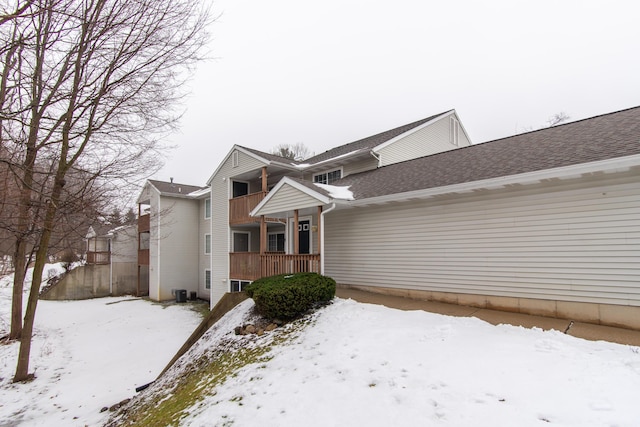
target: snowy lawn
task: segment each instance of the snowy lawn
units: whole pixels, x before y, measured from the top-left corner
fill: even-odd
[[[248,348],[271,348],[256,361],[229,372],[222,383],[214,387],[203,374],[205,368],[196,373],[201,389],[208,391],[208,396],[190,405],[180,416],[182,426],[303,426],[307,427],[346,426],[519,426],[640,426],[640,348],[604,342],[592,342],[551,331],[533,330],[505,325],[494,326],[474,318],[457,318],[417,311],[408,312],[336,298],[333,303],[290,332],[283,327],[261,337],[233,335],[233,328],[244,322],[253,304],[251,300],[244,302],[207,333],[186,358],[192,360],[210,356],[219,342],[231,349],[244,340]],[[146,393],[152,403],[172,396],[171,384],[188,372],[186,359],[181,359],[165,383],[156,384]]]
[[[12,384],[11,380],[15,370],[19,344],[0,345],[0,426],[99,426],[107,419],[109,412],[100,413],[101,408],[115,404],[134,395],[136,387],[153,381],[200,322],[203,317],[185,305],[162,305],[131,297],[120,297],[77,301],[39,301],[36,316],[35,335],[31,353],[30,372],[35,372],[36,380],[25,384]],[[0,335],[8,334],[11,302],[11,278],[0,278]],[[59,266],[48,266],[49,269],[59,270]]]
[[[261,336],[235,336],[233,329],[251,318],[252,300],[245,301],[214,326],[168,374],[134,399],[130,414],[146,402],[161,415],[159,425],[169,420],[171,414],[163,405],[182,398],[174,385],[192,373],[191,396],[176,414],[182,426],[200,426],[321,427],[332,426],[552,426],[640,426],[640,348],[604,342],[591,342],[554,331],[531,330],[507,325],[494,326],[474,318],[457,318],[416,311],[408,312],[336,298],[335,302],[305,320],[296,322]],[[104,423],[108,414],[98,411],[135,394],[134,387],[150,382],[200,321],[198,315],[182,305],[165,307],[140,300],[111,298],[74,302],[40,302],[32,365],[38,378],[29,384],[10,384],[18,346],[0,345],[0,426],[97,426]],[[7,320],[10,288],[0,283],[0,317]],[[224,358],[225,365],[206,365],[205,358]]]

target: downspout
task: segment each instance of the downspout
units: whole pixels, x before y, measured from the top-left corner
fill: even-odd
[[[158,194],[158,203],[157,222],[158,220],[157,229],[157,235],[156,237],[157,245],[156,249],[157,253],[157,261],[156,270],[157,277],[156,281],[157,287],[157,295],[158,301],[162,301],[160,290],[161,289],[160,282],[160,274],[161,252],[160,242],[161,230],[161,223],[162,219],[161,214],[161,196],[162,195]],[[151,267],[151,245],[150,243],[149,256],[149,264]],[[151,230],[151,222],[149,227]],[[150,234],[150,242],[151,240],[151,232]],[[148,274],[151,275],[151,273]]]
[[[109,243],[109,252],[110,264],[109,262],[110,268],[110,277],[109,281],[110,287],[109,285],[110,291],[110,296],[113,296],[113,263],[112,242],[112,238],[110,237],[108,241]]]
[[[382,165],[381,156],[377,155],[372,149],[370,152],[370,153],[378,162],[378,167],[382,167]]]
[[[321,263],[320,270],[321,268],[320,274],[324,276],[325,270],[325,215],[330,212],[336,208],[335,201],[329,208],[321,213],[320,223],[321,229]]]

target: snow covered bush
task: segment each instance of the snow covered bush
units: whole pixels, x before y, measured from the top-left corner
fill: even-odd
[[[268,317],[286,320],[295,318],[303,314],[315,306],[327,303],[335,297],[336,283],[332,278],[315,273],[296,273],[298,274],[272,276],[259,279],[250,284],[246,289],[248,296],[252,298],[259,313]]]

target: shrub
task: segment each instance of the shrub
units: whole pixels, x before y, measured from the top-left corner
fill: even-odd
[[[250,284],[246,289],[248,296],[254,299],[257,311],[267,317],[286,320],[298,317],[317,305],[329,302],[335,296],[336,283],[332,278],[314,273],[298,273],[296,274],[271,276],[259,279]]]

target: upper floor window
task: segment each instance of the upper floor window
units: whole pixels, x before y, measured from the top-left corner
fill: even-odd
[[[341,168],[336,170],[313,175],[313,182],[323,184],[330,184],[342,178],[342,172]]]
[[[204,218],[207,219],[211,218],[211,199],[209,198],[207,199],[205,199],[204,208]]]

